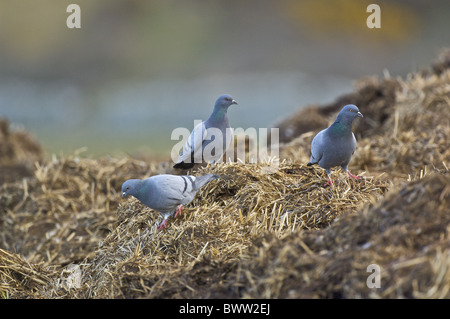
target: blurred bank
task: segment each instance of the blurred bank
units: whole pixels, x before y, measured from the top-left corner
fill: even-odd
[[[234,127],[269,127],[301,106],[330,102],[343,93],[351,91],[353,81],[364,76],[379,75],[403,76],[428,65],[440,49],[449,45],[450,2],[441,0],[430,3],[412,0],[382,1],[340,0],[316,1],[279,0],[239,1],[137,1],[110,0],[88,1],[23,0],[14,2],[2,0],[0,4],[0,115],[32,132],[49,152],[70,151],[87,145],[88,152],[96,155],[108,153],[146,151],[164,155],[177,142],[169,140],[172,130],[177,127],[192,128],[195,119],[205,119],[210,113],[215,100],[221,93],[230,93],[240,104],[229,109],[230,121]],[[371,3],[378,3],[381,9],[381,29],[368,29],[366,8]],[[81,7],[81,29],[68,29],[66,8],[72,2]]]

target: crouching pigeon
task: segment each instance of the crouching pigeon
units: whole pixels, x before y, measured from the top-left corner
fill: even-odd
[[[341,166],[344,171],[348,173],[349,177],[359,179],[360,177],[354,175],[348,170],[348,166],[357,144],[355,137],[352,131],[352,126],[353,120],[357,117],[363,117],[358,108],[354,105],[349,104],[343,107],[333,124],[318,133],[312,141],[311,148],[311,156],[310,161],[307,165],[319,164],[320,167],[324,168],[329,178],[325,186],[333,184],[331,177],[331,167]]]
[[[180,176],[165,174],[160,174],[143,180],[137,179],[132,179],[125,181],[122,185],[122,199],[129,195],[133,196],[145,205],[162,214],[164,218],[162,222],[158,227],[159,230],[166,226],[167,220],[175,214],[174,218],[180,213],[183,206],[189,204],[194,198],[198,190],[213,179],[219,178],[219,175],[209,174],[197,177],[189,175]]]

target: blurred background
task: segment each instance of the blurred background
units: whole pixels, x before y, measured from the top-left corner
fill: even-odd
[[[427,67],[441,49],[450,44],[450,1],[436,0],[432,2],[409,0],[373,1],[355,0],[221,0],[163,0],[95,0],[24,0],[16,1],[0,0],[0,117],[7,117],[14,126],[24,128],[34,134],[49,153],[71,152],[78,148],[86,146],[90,155],[143,152],[167,156],[177,142],[170,139],[171,131],[177,127],[193,128],[195,119],[207,119],[217,97],[224,93],[230,93],[240,104],[229,109],[229,117],[232,127],[270,127],[302,106],[331,102],[341,94],[351,92],[355,80],[364,76],[389,74],[404,77],[407,73]],[[66,27],[67,5],[77,3],[81,9],[81,29],[70,29]],[[368,29],[366,8],[371,2],[381,6],[381,29]]]

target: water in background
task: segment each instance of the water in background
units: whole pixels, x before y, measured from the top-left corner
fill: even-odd
[[[430,3],[419,0],[378,0],[381,10],[381,29],[371,29],[366,25],[368,0],[306,0],[208,1],[198,0],[170,1],[76,0],[81,9],[81,29],[69,29],[66,25],[68,3],[64,1],[42,0],[0,1],[0,115],[8,118],[12,124],[22,126],[33,133],[49,153],[71,152],[80,147],[88,146],[88,153],[98,155],[109,153],[146,151],[155,154],[167,155],[176,141],[169,140],[172,130],[178,127],[192,128],[195,120],[208,118],[217,97],[225,92],[231,94],[240,104],[229,109],[231,126],[246,128],[270,127],[299,108],[307,105],[333,102],[339,95],[353,91],[352,81],[365,76],[382,75],[386,68],[394,78],[428,65],[443,47],[450,45],[450,1],[436,0]]]
[[[0,105],[4,105],[1,115],[11,119],[15,125],[19,124],[32,133],[41,141],[48,152],[70,151],[86,146],[90,154],[98,155],[120,151],[132,153],[143,149],[158,155],[168,153],[176,142],[171,140],[171,133],[174,128],[180,127],[193,128],[194,120],[207,118],[211,112],[216,98],[223,93],[230,93],[239,102],[228,110],[232,127],[253,128],[271,127],[278,121],[288,116],[300,107],[310,104],[332,102],[339,94],[352,91],[352,82],[350,78],[329,75],[315,76],[302,73],[279,73],[267,72],[262,73],[228,74],[185,79],[175,78],[160,79],[143,82],[110,82],[99,86],[94,90],[88,90],[63,82],[55,83],[16,81],[2,83],[0,87]]]

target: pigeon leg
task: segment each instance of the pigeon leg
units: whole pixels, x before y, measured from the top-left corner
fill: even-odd
[[[328,175],[329,179],[328,179],[327,183],[324,184],[324,188],[325,187],[329,185],[333,185],[334,184],[332,180],[330,175]]]
[[[163,227],[166,228],[167,226],[166,227],[167,220],[165,217],[161,224],[157,227],[158,231],[160,231]]]
[[[350,177],[358,180],[358,179],[362,178],[360,176],[356,176],[350,173],[350,171],[347,172],[349,176]]]
[[[179,215],[181,215],[181,212],[183,208],[184,207],[180,204],[177,208],[174,218],[175,218]]]

